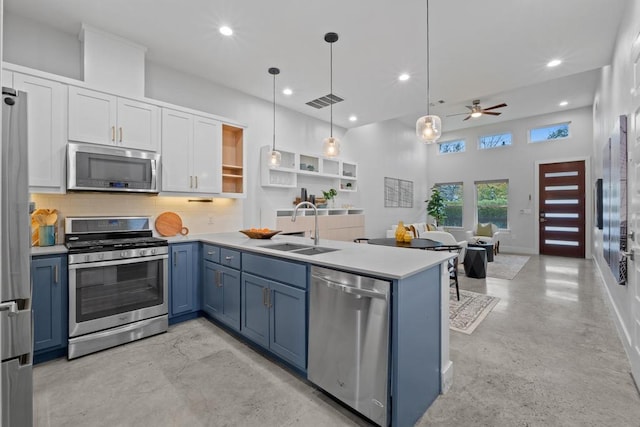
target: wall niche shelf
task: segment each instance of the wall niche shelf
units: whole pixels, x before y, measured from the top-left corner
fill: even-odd
[[[261,186],[279,188],[297,188],[297,176],[311,176],[324,178],[335,181],[332,185],[340,192],[357,192],[357,164],[353,162],[334,159],[325,158],[320,155],[313,155],[280,150],[282,160],[280,168],[271,168],[267,167],[269,153],[273,147],[264,145],[261,149]]]

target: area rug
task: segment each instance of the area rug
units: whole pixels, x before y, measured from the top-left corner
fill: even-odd
[[[529,256],[514,255],[508,254],[499,254],[494,257],[494,261],[488,263],[487,270],[487,277],[511,280],[516,276],[530,258]]]
[[[460,301],[457,300],[455,288],[451,287],[450,290],[449,316],[450,320],[450,329],[467,334],[471,334],[499,301],[499,298],[473,292],[464,290],[460,290]]]

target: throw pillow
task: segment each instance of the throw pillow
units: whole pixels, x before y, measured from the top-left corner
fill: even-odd
[[[490,223],[488,224],[479,224],[477,225],[476,234],[477,236],[481,236],[492,237],[492,228]]]
[[[427,231],[437,231],[437,227],[435,225],[431,224],[428,224],[426,225]]]

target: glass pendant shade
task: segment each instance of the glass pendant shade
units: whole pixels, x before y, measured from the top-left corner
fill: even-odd
[[[333,137],[328,137],[323,140],[323,155],[326,157],[337,157],[340,153],[340,139]]]
[[[442,127],[441,120],[439,116],[433,115],[427,115],[418,119],[416,123],[416,132],[417,136],[427,143],[432,143],[437,141],[441,135]]]
[[[268,166],[271,168],[277,168],[281,166],[281,153],[278,151],[274,151],[269,152]]]

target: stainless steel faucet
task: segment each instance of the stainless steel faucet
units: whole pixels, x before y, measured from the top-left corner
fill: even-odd
[[[295,206],[293,214],[291,220],[293,222],[295,222],[297,214],[298,209],[303,206],[306,205],[311,207],[314,211],[315,221],[314,240],[314,244],[316,247],[319,243],[318,222],[318,214],[317,207],[313,204],[309,202],[305,201],[303,201]]]

